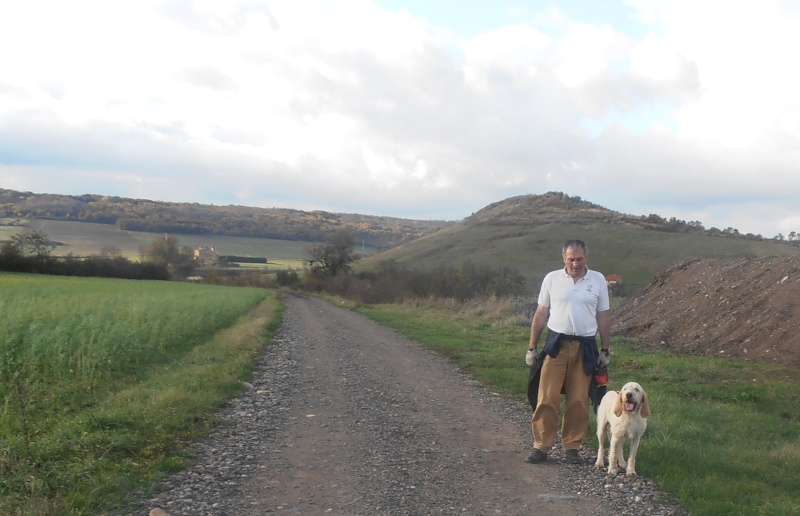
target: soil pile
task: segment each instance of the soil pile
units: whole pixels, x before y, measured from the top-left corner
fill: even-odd
[[[641,292],[613,312],[614,335],[640,338],[643,346],[657,347],[694,355],[735,357],[752,360],[800,364],[800,258],[796,257],[725,259],[696,259],[684,261],[658,274]]]

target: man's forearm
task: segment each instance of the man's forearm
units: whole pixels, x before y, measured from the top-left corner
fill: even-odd
[[[531,335],[529,343],[529,349],[536,349],[547,320],[548,312],[539,309],[538,308],[533,317],[531,328]]]
[[[611,320],[608,312],[599,312],[597,317],[598,321],[598,327],[601,343],[601,349],[610,349],[611,331]]]

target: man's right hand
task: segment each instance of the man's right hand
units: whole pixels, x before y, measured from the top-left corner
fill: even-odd
[[[539,353],[538,350],[529,348],[528,352],[526,354],[526,358],[525,356],[526,363],[528,366],[532,366],[538,357]]]
[[[607,368],[610,360],[610,354],[608,349],[602,349],[599,354],[598,359],[598,368]]]

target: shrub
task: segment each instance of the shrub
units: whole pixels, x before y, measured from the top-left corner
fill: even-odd
[[[377,270],[362,272],[355,274],[340,274],[335,277],[313,274],[306,275],[302,286],[307,290],[318,292],[324,291],[328,293],[363,303],[397,303],[409,298],[427,298],[454,299],[460,301],[484,297],[511,297],[525,295],[529,290],[523,275],[516,270],[506,267],[495,268],[485,265],[476,265],[468,261],[456,266],[444,265],[431,270],[420,270],[403,266],[393,261],[379,263]]]

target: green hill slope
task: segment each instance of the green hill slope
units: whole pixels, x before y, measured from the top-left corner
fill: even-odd
[[[793,255],[800,255],[800,247],[756,238],[743,238],[721,233],[714,235],[698,226],[666,222],[659,224],[652,222],[652,217],[643,219],[618,213],[579,199],[555,193],[510,198],[490,205],[457,224],[387,251],[362,260],[362,266],[369,267],[383,260],[392,260],[414,267],[427,268],[445,264],[457,264],[468,260],[480,264],[515,267],[536,286],[546,273],[561,266],[561,247],[567,239],[578,238],[587,242],[590,257],[589,266],[606,274],[620,274],[630,289],[642,287],[657,273],[684,259],[692,257],[715,257],[730,258]]]
[[[24,220],[44,220],[103,224],[121,231],[162,234],[220,236],[312,242],[324,241],[340,230],[350,231],[360,243],[366,246],[385,249],[436,231],[453,223],[446,221],[418,220],[389,217],[278,208],[262,208],[230,205],[226,206],[205,205],[194,203],[165,202],[87,194],[79,196],[22,192],[0,188],[0,218]]]

